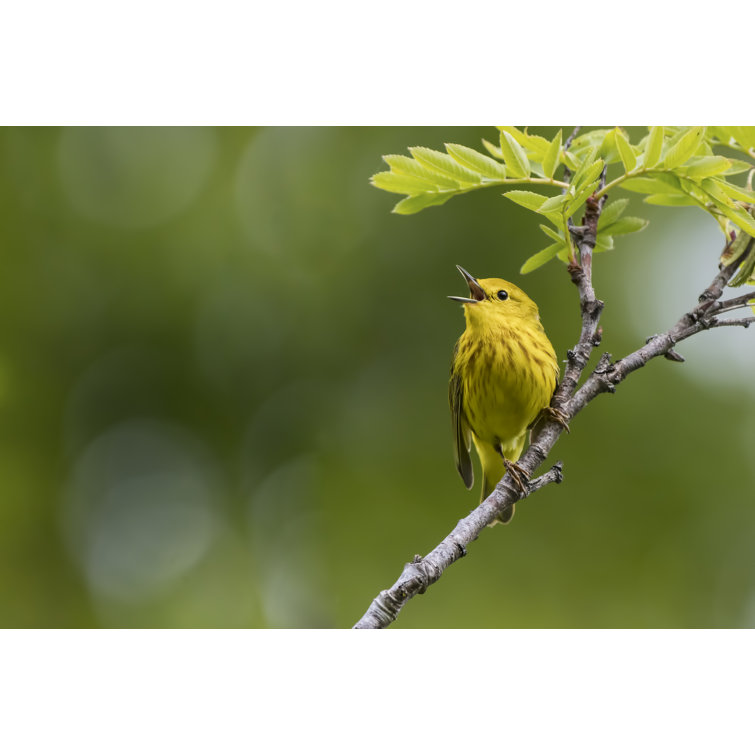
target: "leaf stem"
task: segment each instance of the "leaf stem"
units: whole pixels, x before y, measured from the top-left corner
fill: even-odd
[[[540,185],[546,185],[556,187],[563,189],[568,189],[569,185],[568,183],[554,179],[542,178],[522,177],[520,178],[511,178],[501,179],[500,183],[505,184],[526,183]]]
[[[605,185],[604,187],[595,193],[595,198],[599,199],[608,193],[613,188],[625,180],[643,175],[650,171],[645,170],[635,170],[621,175]]]

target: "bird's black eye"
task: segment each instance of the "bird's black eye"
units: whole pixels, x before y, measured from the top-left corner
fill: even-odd
[[[509,295],[507,291],[505,290],[498,290],[497,295],[498,299],[502,301],[507,299]]]

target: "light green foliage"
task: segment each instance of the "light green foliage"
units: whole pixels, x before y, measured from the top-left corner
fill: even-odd
[[[569,224],[579,225],[583,206],[592,195],[597,200],[620,189],[645,195],[645,203],[670,207],[697,206],[714,217],[728,240],[740,231],[755,236],[755,218],[751,210],[755,202],[751,172],[755,167],[755,127],[653,127],[636,143],[632,143],[627,132],[621,128],[582,130],[565,149],[562,129],[551,140],[515,127],[499,127],[498,145],[483,138],[482,142],[489,155],[459,144],[446,144],[446,153],[420,147],[410,148],[411,157],[391,155],[384,158],[391,170],[375,174],[371,180],[376,187],[407,196],[393,208],[397,214],[411,214],[433,205],[442,204],[453,196],[486,187],[519,184],[527,186],[503,192],[508,199],[542,216],[548,222],[539,226],[553,243],[527,259],[520,272],[530,272],[556,256],[563,261],[577,258]],[[629,201],[625,198],[612,201],[603,209],[595,250],[600,252],[614,249],[614,236],[640,231],[648,224],[640,217],[621,217]],[[747,185],[732,182],[730,177],[748,172]],[[751,271],[735,280],[753,281]],[[732,150],[747,159],[731,157]]]
[[[635,169],[637,160],[634,150],[627,139],[621,131],[617,129],[615,135],[615,140],[618,151],[626,171],[631,171]]]
[[[531,167],[525,151],[517,142],[512,135],[506,132],[501,132],[501,151],[505,162],[508,167],[509,174],[513,177],[526,177],[530,175]]]
[[[411,214],[433,205],[441,204],[453,196],[486,187],[513,184],[543,185],[565,190],[569,185],[552,177],[563,158],[560,132],[552,142],[538,136],[531,135],[512,127],[501,129],[498,146],[483,138],[483,145],[490,156],[467,146],[450,143],[445,145],[446,153],[422,147],[410,148],[411,157],[392,155],[383,157],[391,170],[372,175],[371,182],[376,188],[408,196],[394,207],[394,213]],[[524,205],[533,209],[550,197],[529,192],[534,195],[536,202]]]
[[[749,235],[743,233],[737,235],[727,247],[721,257],[721,262],[728,265],[739,259],[739,267],[736,274],[728,285],[736,287],[744,284],[755,285],[755,247],[747,250],[750,239]],[[750,216],[755,217],[755,206],[751,205],[749,210]],[[755,313],[755,299],[750,303]]]
[[[662,153],[664,137],[664,128],[661,126],[654,126],[649,129],[649,134],[646,140],[643,156],[644,160],[644,164],[647,169],[654,167],[658,162]]]
[[[506,177],[505,167],[499,162],[470,148],[461,145],[451,144],[446,144],[446,148],[450,155],[459,163],[477,171],[482,176],[495,179],[502,179]]]
[[[562,132],[560,129],[555,138],[549,144],[544,154],[543,161],[543,173],[545,177],[552,178],[559,161],[559,157],[562,147]]]

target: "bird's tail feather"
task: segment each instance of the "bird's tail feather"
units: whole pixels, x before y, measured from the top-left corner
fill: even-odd
[[[487,498],[493,491],[495,487],[505,474],[507,470],[499,453],[491,446],[481,443],[477,445],[481,461],[482,474],[481,502]],[[489,526],[493,526],[498,523],[507,524],[513,518],[515,511],[515,506],[512,504],[503,514]]]

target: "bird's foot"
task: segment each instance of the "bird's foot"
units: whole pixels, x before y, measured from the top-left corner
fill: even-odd
[[[568,421],[569,417],[563,412],[561,410],[551,406],[548,406],[543,409],[543,414],[547,416],[550,419],[556,422],[568,433],[570,432]]]
[[[521,497],[526,497],[529,493],[529,487],[528,483],[530,478],[526,470],[515,462],[510,461],[504,458],[503,462],[508,474],[509,474],[521,493]]]

